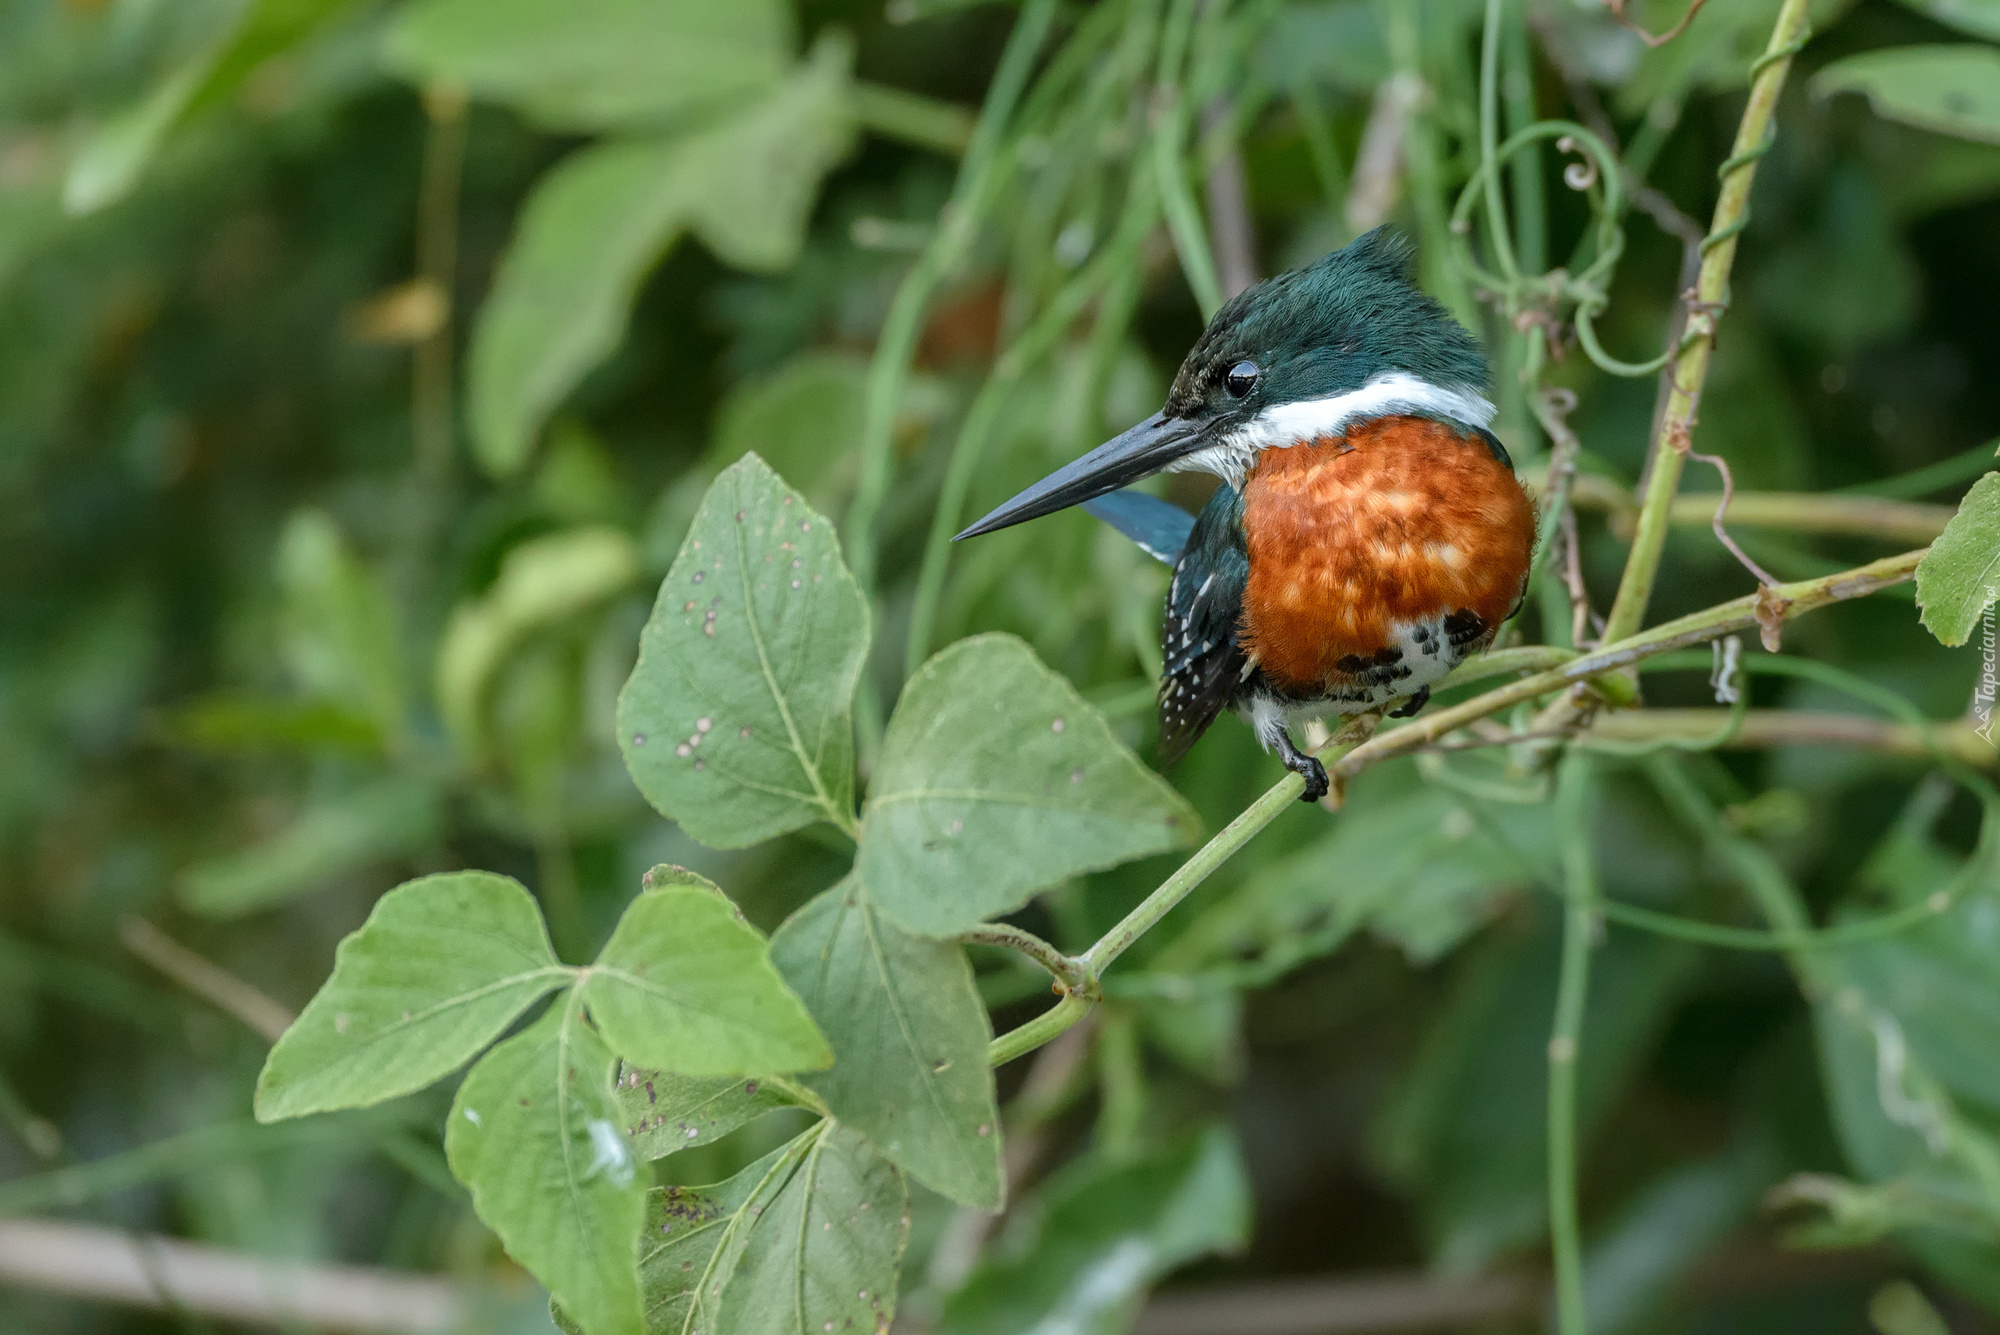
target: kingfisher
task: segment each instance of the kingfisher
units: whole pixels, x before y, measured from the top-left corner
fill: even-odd
[[[1448,672],[1485,648],[1521,601],[1536,539],[1536,509],[1493,433],[1486,361],[1475,338],[1411,280],[1409,244],[1381,227],[1315,262],[1244,290],[1220,308],[1182,364],[1160,411],[1029,487],[957,535],[963,540],[1081,504],[1173,567],[1162,627],[1163,674],[1159,697],[1160,763],[1171,767],[1228,707],[1246,719],[1260,743],[1305,780],[1304,800],[1316,801],[1330,790],[1324,766],[1294,743],[1290,728],[1308,718],[1382,710],[1413,717]],[[1198,516],[1144,493],[1119,489],[1160,471],[1210,472],[1221,482]]]

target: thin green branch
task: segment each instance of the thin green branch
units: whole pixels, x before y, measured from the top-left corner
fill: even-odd
[[[1080,960],[1065,954],[1048,941],[1012,924],[995,922],[982,924],[959,934],[958,941],[1014,951],[1041,966],[1060,984],[1065,992],[1088,991],[1093,984]]]
[[[1925,543],[1935,539],[1955,512],[1953,507],[1861,494],[1763,492],[1736,492],[1722,518],[1730,524],[1801,532],[1873,537],[1893,541]],[[1637,499],[1617,483],[1599,475],[1577,475],[1570,489],[1574,506],[1610,512],[1615,523],[1631,526],[1640,509]],[[1667,514],[1670,525],[1710,527],[1715,517],[1716,494],[1696,493],[1672,497]],[[1533,484],[1536,470],[1524,470],[1523,478]]]
[[[1299,775],[1288,773],[1241,813],[1081,957],[1089,976],[1095,980],[1123,953],[1260,830],[1297,800],[1305,785]]]
[[[1840,745],[1911,757],[1931,757],[1939,748],[1968,765],[1991,768],[2000,756],[1963,721],[1926,726],[1887,721],[1849,713],[1759,709],[1745,710],[1739,717],[1730,709],[1690,708],[1601,713],[1578,739],[1580,745],[1591,746],[1602,740],[1623,744],[1664,740],[1704,743],[1694,749],[1761,749],[1808,745]],[[1734,716],[1735,724],[1726,736],[1718,735]]]
[[[1559,666],[1578,657],[1575,650],[1551,646],[1531,645],[1491,651],[1469,660],[1454,669],[1436,689],[1441,691],[1516,672],[1545,670]]]
[[[1773,614],[1785,620],[1838,601],[1860,597],[1911,579],[1924,550],[1915,550],[1817,579],[1776,586],[1760,595],[1749,595],[1681,618],[1576,657],[1558,667],[1526,677],[1378,735],[1343,757],[1334,768],[1348,777],[1375,763],[1422,749],[1451,732],[1518,703],[1572,687],[1662,653],[1691,646],[1758,625],[1758,603],[1762,596]]]
[[[1708,236],[1702,244],[1703,257],[1686,326],[1671,372],[1671,389],[1652,453],[1651,466],[1632,546],[1603,636],[1607,642],[1630,637],[1643,622],[1658,572],[1675,496],[1685,464],[1718,322],[1729,301],[1729,283],[1738,237],[1747,224],[1750,194],[1758,158],[1767,152],[1775,136],[1774,112],[1793,57],[1809,36],[1809,0],[1784,0],[1764,55],[1752,67],[1752,86],[1730,157],[1719,168],[1722,185]]]
[[[1577,1201],[1576,1078],[1599,896],[1592,858],[1587,806],[1591,761],[1574,751],[1564,759],[1558,774],[1555,808],[1562,848],[1564,909],[1561,962],[1555,1013],[1547,1053],[1547,1189],[1559,1335],[1587,1335]]]
[[[1094,1003],[1077,992],[1069,992],[1052,1008],[1029,1022],[994,1039],[989,1046],[989,1063],[995,1067],[1001,1066],[1046,1044],[1085,1018],[1092,1010]]]
[[[1600,913],[1610,919],[1638,929],[1699,944],[1743,951],[1769,952],[1796,949],[1827,949],[1893,935],[1949,911],[1957,899],[1953,893],[1941,890],[1926,898],[1925,902],[1838,927],[1798,936],[1712,924],[1608,899],[1600,904]]]
[[[993,1040],[991,1061],[997,1066],[1044,1044],[1083,1018],[1093,1004],[1099,980],[1110,964],[1255,835],[1298,798],[1303,789],[1303,779],[1289,773],[1212,839],[1075,962],[1081,966],[1086,986],[1067,991],[1058,1005],[1029,1023]]]

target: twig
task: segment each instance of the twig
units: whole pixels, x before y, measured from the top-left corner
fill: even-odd
[[[1486,1328],[1537,1314],[1543,1301],[1540,1277],[1502,1272],[1468,1280],[1442,1280],[1427,1272],[1411,1271],[1304,1278],[1167,1289],[1151,1297],[1134,1327],[1134,1335],[1379,1335],[1388,1333]],[[1698,1298],[1716,1298],[1797,1288],[1814,1288],[1894,1273],[1900,1262],[1885,1250],[1781,1251],[1739,1243],[1699,1263],[1687,1278],[1686,1291]]]
[[[1708,237],[1702,242],[1703,257],[1685,335],[1677,344],[1671,367],[1673,384],[1652,451],[1651,469],[1631,550],[1606,627],[1605,638],[1615,641],[1630,636],[1642,623],[1657,576],[1674,498],[1688,451],[1720,313],[1726,305],[1738,237],[1747,225],[1750,192],[1758,160],[1774,142],[1776,104],[1794,54],[1803,47],[1810,33],[1808,0],[1784,0],[1764,56],[1752,64],[1752,89],[1740,121],[1731,156],[1717,169],[1722,185]]]
[[[1561,526],[1564,549],[1564,578],[1571,605],[1571,643],[1579,648],[1587,647],[1587,636],[1594,614],[1590,606],[1588,591],[1582,575],[1579,539],[1574,509],[1566,507],[1561,510]]]
[[[125,918],[119,925],[119,940],[128,950],[194,994],[233,1017],[273,1044],[293,1023],[293,1013],[259,989],[179,943],[140,917]]]
[[[1558,770],[1556,809],[1561,834],[1564,910],[1561,961],[1555,1014],[1547,1050],[1547,1187],[1558,1325],[1561,1335],[1587,1335],[1577,1197],[1576,1128],[1576,1078],[1599,896],[1593,860],[1587,812],[1591,761],[1572,751]]]
[[[1744,526],[1876,538],[1891,541],[1925,543],[1936,539],[1955,512],[1952,507],[1855,494],[1772,492],[1742,492],[1731,496],[1721,517],[1727,522]],[[1574,506],[1610,512],[1615,524],[1621,520],[1629,526],[1638,511],[1634,496],[1608,478],[1592,474],[1578,474],[1571,486],[1571,501]],[[1675,497],[1668,510],[1668,522],[1675,526],[1710,526],[1717,511],[1711,494],[1693,493]],[[1539,479],[1534,469],[1523,470],[1523,479],[1533,485]]]
[[[1756,749],[1808,745],[1844,745],[1915,757],[1933,755],[1932,738],[1957,759],[1982,768],[1992,768],[2000,757],[1962,721],[1934,724],[1930,731],[1899,722],[1855,714],[1751,708],[1723,746],[1732,749]],[[1602,713],[1578,741],[1586,746],[1598,738],[1620,742],[1648,741],[1664,737],[1702,737],[1714,734],[1731,711],[1718,708],[1659,708]]]
[[[983,923],[958,935],[959,941],[1011,950],[1024,956],[1048,971],[1065,992],[1088,988],[1092,983],[1078,960],[1063,953],[1049,942],[1023,929],[1004,922]]]
[[[1620,24],[1639,37],[1648,47],[1657,48],[1669,43],[1685,31],[1705,4],[1707,0],[1690,0],[1689,7],[1678,22],[1661,34],[1655,35],[1627,16],[1626,11],[1627,0],[1607,0],[1607,6],[1612,15]]]
[[[1557,667],[1496,688],[1459,705],[1422,716],[1410,724],[1376,736],[1337,762],[1337,768],[1350,776],[1379,761],[1410,753],[1469,723],[1526,700],[1565,689],[1664,652],[1700,644],[1729,633],[1758,626],[1758,595],[1751,595],[1686,616],[1618,641],[1610,641]],[[1786,601],[1781,614],[1785,620],[1829,604],[1866,595],[1911,579],[1924,551],[1917,550],[1813,580],[1778,586],[1775,593]]]
[[[428,1335],[457,1329],[470,1314],[455,1285],[447,1280],[369,1268],[278,1262],[218,1247],[155,1236],[131,1236],[117,1230],[45,1220],[0,1220],[0,1283],[121,1305],[163,1309],[162,1288],[186,1311],[261,1325],[295,1322],[314,1329]]]
[[[1728,534],[1722,523],[1734,490],[1733,475],[1726,461],[1721,456],[1704,454],[1689,449],[1688,457],[1711,465],[1721,474],[1723,485],[1721,497],[1711,519],[1711,529],[1716,537],[1759,581],[1758,619],[1762,646],[1767,652],[1776,653],[1781,649],[1782,627],[1774,592],[1777,581],[1748,555]]]

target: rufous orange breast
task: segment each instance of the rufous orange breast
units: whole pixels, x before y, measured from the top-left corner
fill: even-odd
[[[1397,684],[1399,694],[1433,683],[1458,662],[1485,647],[1520,598],[1533,551],[1536,521],[1532,502],[1505,461],[1479,432],[1428,418],[1395,415],[1358,424],[1340,437],[1261,451],[1245,481],[1243,521],[1250,565],[1239,634],[1252,660],[1272,683],[1289,694],[1354,699],[1357,687]]]

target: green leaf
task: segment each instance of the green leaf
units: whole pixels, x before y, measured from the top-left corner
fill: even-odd
[[[878,912],[858,880],[852,876],[796,912],[772,938],[772,957],[830,1040],[836,1057],[831,1070],[801,1077],[834,1112],[927,1186],[966,1205],[997,1210],[1005,1196],[994,1078],[986,1057],[992,1030],[962,950],[957,945],[911,934]]]
[[[700,1187],[667,1186],[647,1192],[638,1263],[645,1331],[650,1335],[693,1335],[694,1297],[726,1232],[736,1223],[750,1229],[756,1222],[741,1215],[753,1196],[777,1168],[793,1166],[800,1151],[791,1143],[767,1155],[723,1183]],[[584,1335],[567,1310],[552,1304],[551,1315],[566,1335]],[[819,1135],[817,1127],[804,1134]]]
[[[1813,77],[1810,87],[1814,95],[1822,97],[1845,91],[1864,93],[1877,115],[1938,133],[1992,143],[2000,143],[2000,51],[1977,43],[1904,47],[1864,52],[1832,62]]]
[[[826,1330],[879,1334],[888,1330],[894,1314],[898,1266],[908,1233],[907,1193],[901,1174],[860,1137],[832,1122],[822,1122],[718,1186],[660,1188],[649,1194],[639,1262],[647,1335],[822,1335]],[[567,1312],[553,1313],[563,1330],[578,1335],[579,1329]]]
[[[897,1268],[908,1235],[907,1190],[900,1172],[856,1132],[829,1120],[805,1132],[778,1155],[725,1227],[688,1319],[692,1329],[719,1335],[820,1335],[825,1331],[884,1332],[892,1322],[897,1288]]]
[[[664,1071],[626,1067],[616,1081],[616,1095],[628,1139],[638,1155],[650,1161],[713,1142],[769,1112],[800,1104],[781,1082],[734,1077],[685,1076]]]
[[[271,1051],[257,1083],[256,1118],[268,1122],[336,1108],[365,1106],[421,1088],[451,1071],[491,1042],[536,998],[564,983],[571,973],[556,961],[535,902],[517,881],[490,873],[464,870],[409,881],[381,898],[363,926],[338,946],[333,974]]]
[[[71,162],[63,190],[63,205],[72,215],[93,212],[125,196],[141,176],[170,130],[194,113],[225,100],[261,62],[300,41],[345,4],[347,0],[251,0],[203,51],[165,77],[147,97],[104,122],[86,139]]]
[[[513,1256],[593,1335],[639,1335],[643,1329],[637,1263],[647,1184],[619,1128],[619,1111],[612,1095],[613,1055],[570,999],[556,1005],[527,1030],[499,1045],[473,1068],[457,1093],[446,1130],[446,1151],[453,1173],[471,1189],[475,1210]]]
[[[662,587],[641,641],[639,658],[618,701],[619,741],[634,782],[651,803],[703,844],[741,848],[823,819],[851,830],[853,778],[852,698],[869,645],[868,612],[861,591],[842,561],[834,528],[753,454],[723,472],[711,486]]]
[[[438,793],[427,780],[393,775],[311,807],[294,824],[243,850],[195,863],[182,872],[178,886],[179,902],[192,911],[214,917],[234,917],[260,910],[304,894],[335,878],[383,859],[413,853],[437,841],[443,825]]]
[[[403,10],[389,33],[388,61],[424,82],[459,82],[477,96],[508,102],[542,125],[561,130],[588,130],[659,121],[762,94],[780,83],[791,63],[794,37],[790,6],[778,0],[510,0],[424,0]]]
[[[1068,1335],[1123,1335],[1149,1285],[1184,1263],[1212,1252],[1238,1250],[1248,1242],[1252,1211],[1250,1188],[1233,1136],[1225,1127],[1215,1126],[1162,1152],[1128,1164],[1086,1158],[1057,1177],[1043,1190],[1039,1220],[1005,1255],[981,1268],[947,1304],[944,1327],[959,1335],[1008,1335],[1022,1331],[1061,1331]]]
[[[763,937],[715,885],[682,868],[661,866],[646,874],[644,891],[628,907],[600,955],[579,984],[590,1013],[616,1053],[633,1061],[691,1075],[754,1075],[828,1066],[833,1056],[798,998],[785,984],[770,961]]]
[[[1023,905],[1036,891],[1076,875],[1187,844],[1200,830],[1194,810],[1114,736],[1101,714],[1012,635],[986,635],[962,641],[934,656],[909,682],[888,727],[866,805],[859,868],[876,902],[907,925],[932,935],[948,935]]]
[[[638,556],[631,539],[613,528],[581,528],[550,534],[521,544],[509,551],[496,581],[483,597],[460,604],[448,623],[434,663],[435,690],[448,729],[471,756],[482,756],[487,747],[487,704],[493,682],[511,651],[534,631],[568,617],[624,589],[638,574]]]
[[[1921,622],[1946,646],[1964,645],[1978,622],[2000,594],[2000,473],[1989,472],[1976,481],[1963,498],[1958,510],[1916,568],[1916,587]]]
[[[1973,36],[2000,43],[2000,0],[1902,0],[1905,6],[1922,13],[1935,21]]]
[[[370,719],[384,740],[394,739],[402,732],[407,704],[407,688],[395,609],[379,578],[351,552],[334,520],[320,510],[303,510],[291,515],[277,545],[276,572],[280,593],[282,646],[286,663],[299,687],[309,695],[341,703]]]
[[[826,40],[773,95],[720,121],[689,132],[617,139],[573,153],[537,183],[478,322],[470,355],[470,409],[476,454],[488,472],[506,477],[525,465],[543,421],[585,374],[619,344],[637,286],[683,229],[692,230],[725,262],[740,268],[775,272],[797,259],[820,179],[850,149],[855,133],[848,95],[851,50],[839,40]]]

